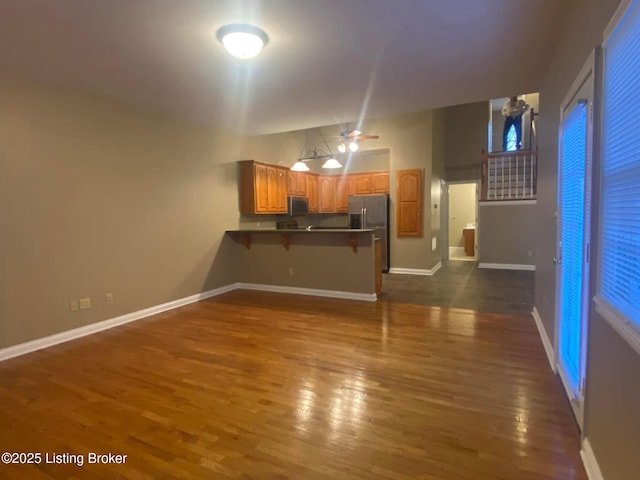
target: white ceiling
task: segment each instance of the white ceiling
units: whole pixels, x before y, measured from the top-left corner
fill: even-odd
[[[380,116],[482,100],[539,89],[539,82],[554,47],[567,2],[558,0],[119,0],[0,0],[0,69],[104,96],[118,101],[165,112],[199,124],[228,128],[241,133],[272,133],[357,120],[361,115]],[[270,40],[260,57],[245,62],[231,58],[215,38],[216,29],[228,23],[253,23],[266,31]]]

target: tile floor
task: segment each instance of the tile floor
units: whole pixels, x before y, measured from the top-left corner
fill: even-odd
[[[441,269],[432,276],[424,276],[393,274],[383,274],[383,281],[381,301],[436,306],[447,306],[475,310],[480,312],[530,315],[533,305],[535,271],[523,271],[479,269],[476,262],[444,261]]]

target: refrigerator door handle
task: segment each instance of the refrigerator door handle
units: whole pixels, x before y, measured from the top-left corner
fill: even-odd
[[[363,208],[363,217],[362,228],[368,228],[367,217],[367,207]]]

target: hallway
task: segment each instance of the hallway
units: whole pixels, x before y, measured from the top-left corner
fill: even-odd
[[[479,269],[476,262],[444,261],[442,268],[432,276],[423,276],[396,274],[384,274],[381,301],[399,303],[405,303],[428,306],[452,307],[473,310],[485,313],[499,313],[530,316],[533,305],[535,271],[526,271]]]

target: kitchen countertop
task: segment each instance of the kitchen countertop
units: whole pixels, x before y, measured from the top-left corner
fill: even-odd
[[[304,228],[294,229],[286,229],[264,228],[257,228],[255,229],[247,229],[227,230],[228,233],[275,233],[298,234],[302,233],[306,234],[311,233],[347,233],[351,234],[368,233],[374,232],[376,229],[349,229],[345,228],[327,229],[325,228],[308,230]]]

